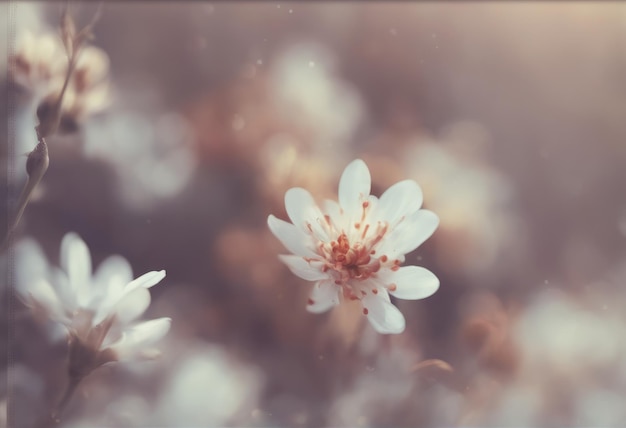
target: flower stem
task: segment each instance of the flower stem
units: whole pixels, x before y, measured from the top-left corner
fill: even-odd
[[[29,153],[26,165],[26,169],[28,174],[28,178],[22,190],[17,206],[17,210],[11,222],[4,240],[0,248],[0,253],[4,252],[8,247],[14,232],[23,214],[25,208],[28,203],[33,192],[37,185],[41,180],[48,168],[49,162],[48,149],[45,140],[40,137],[39,142],[33,151]]]
[[[61,91],[52,109],[52,115],[40,118],[39,124],[35,127],[38,143],[34,150],[29,154],[26,166],[28,175],[28,179],[20,195],[17,207],[17,211],[7,231],[5,238],[0,246],[0,253],[4,252],[8,248],[13,234],[18,224],[34,190],[48,168],[49,163],[48,150],[45,139],[56,132],[60,124],[62,113],[62,103],[76,65],[77,59],[82,43],[80,43],[70,52],[68,52],[68,68]],[[82,31],[90,31],[90,25]],[[96,17],[91,25],[95,24]],[[99,17],[99,7],[97,16]],[[71,37],[76,37],[73,33]]]
[[[82,379],[82,377],[71,377],[65,392],[61,400],[52,414],[53,419],[60,420],[60,416],[61,416],[64,409],[69,402],[78,385]]]
[[[60,424],[63,411],[71,399],[78,385],[82,379],[82,377],[70,377],[70,379],[63,395],[61,399],[52,412],[43,417],[36,425],[37,428],[54,428]]]

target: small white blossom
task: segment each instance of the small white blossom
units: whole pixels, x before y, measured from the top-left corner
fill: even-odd
[[[16,262],[17,292],[27,306],[67,328],[70,347],[69,365],[70,375],[82,377],[102,364],[123,359],[149,357],[155,353],[149,347],[168,332],[171,322],[170,318],[162,318],[137,323],[133,323],[149,307],[150,297],[149,289],[165,277],[165,271],[151,271],[133,280],[131,267],[125,259],[119,256],[112,256],[104,260],[93,276],[89,249],[79,236],[70,232],[62,239],[60,257],[61,269],[49,266],[39,246],[32,240],[24,240],[16,247]]]
[[[31,92],[38,104],[38,116],[49,114],[61,94],[68,70],[68,57],[61,40],[56,34],[48,33],[34,35],[29,32],[23,32],[18,38],[15,48],[10,57],[10,70],[13,81]],[[84,46],[77,55],[75,66],[64,94],[61,106],[63,126],[71,129],[87,117],[100,112],[111,104],[111,90],[108,78],[109,70],[109,57],[103,50],[94,46]]]
[[[321,313],[338,304],[341,298],[360,301],[364,313],[375,330],[381,333],[401,333],[405,327],[405,318],[391,302],[389,294],[402,299],[421,299],[431,295],[439,288],[439,280],[433,273],[422,267],[412,266],[401,267],[406,254],[416,249],[435,231],[439,221],[433,212],[421,209],[422,193],[417,183],[411,180],[404,180],[392,186],[378,198],[370,194],[371,178],[366,164],[361,160],[355,160],[346,167],[339,182],[339,203],[327,199],[321,210],[309,192],[302,188],[292,188],[285,193],[286,211],[293,224],[281,220],[272,215],[268,216],[268,224],[272,232],[292,254],[278,256],[296,276],[316,282],[306,308],[312,313]]]
[[[28,31],[24,31],[18,37],[13,51],[10,57],[10,75],[14,82],[27,89],[39,97],[47,95],[52,87],[58,87],[62,86],[67,67],[67,59],[61,43],[58,37],[51,33],[36,35]]]
[[[65,114],[77,121],[84,120],[86,116],[98,113],[107,108],[111,102],[111,93],[110,84],[108,79],[109,69],[109,59],[107,54],[103,50],[93,46],[88,46],[83,48],[79,54],[76,65],[64,98],[62,107]]]

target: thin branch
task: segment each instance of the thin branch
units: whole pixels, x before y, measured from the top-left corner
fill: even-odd
[[[58,426],[61,421],[61,417],[65,408],[69,403],[73,395],[82,379],[82,377],[71,377],[61,399],[53,411],[41,419],[36,425],[39,428],[52,428]]]
[[[71,399],[78,385],[81,381],[83,377],[70,377],[69,383],[63,396],[59,403],[56,407],[52,414],[52,418],[55,420],[59,420],[65,408]]]
[[[92,29],[100,19],[102,12],[102,2],[100,2],[91,22],[84,27],[77,33],[74,22],[69,12],[70,4],[66,5],[63,10],[60,24],[62,40],[68,56],[68,68],[61,91],[51,110],[52,114],[40,119],[40,123],[35,127],[38,143],[34,150],[29,154],[26,167],[28,174],[28,179],[23,188],[17,205],[17,211],[7,231],[5,238],[0,246],[0,253],[4,252],[8,247],[16,228],[31,197],[34,190],[47,170],[49,163],[48,149],[46,144],[45,138],[55,133],[59,127],[62,115],[62,103],[77,63],[77,59],[85,40],[93,38]]]
[[[49,165],[48,149],[44,139],[40,137],[39,142],[35,148],[28,156],[26,167],[28,174],[28,178],[21,193],[17,206],[17,210],[11,223],[6,236],[0,248],[0,254],[8,248],[14,232],[23,214],[24,210],[30,199],[34,190],[47,170]]]

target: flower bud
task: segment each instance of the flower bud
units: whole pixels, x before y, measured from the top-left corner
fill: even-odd
[[[26,170],[30,180],[36,177],[41,178],[48,168],[49,162],[48,148],[45,142],[40,142],[28,155],[26,163]]]
[[[58,99],[59,95],[53,93],[42,100],[38,106],[36,112],[39,123],[37,127],[37,131],[40,138],[44,138],[55,133],[58,127],[61,114],[61,103]]]

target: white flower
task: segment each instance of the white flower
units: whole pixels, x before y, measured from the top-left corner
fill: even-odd
[[[37,112],[41,122],[47,117],[56,117],[54,109],[62,90],[68,70],[68,59],[61,40],[56,34],[48,33],[36,36],[29,32],[23,32],[19,37],[15,49],[10,58],[10,70],[13,81],[30,91],[38,102]],[[75,66],[64,94],[61,106],[61,129],[67,131],[72,130],[89,116],[101,112],[111,104],[111,90],[108,78],[109,70],[109,57],[103,50],[93,46],[84,46],[77,55]]]
[[[404,180],[390,187],[380,198],[370,195],[371,181],[369,170],[363,160],[355,160],[346,167],[339,182],[339,203],[327,199],[321,210],[309,192],[301,188],[292,188],[285,193],[286,211],[293,224],[288,223],[273,216],[268,216],[268,224],[272,232],[293,255],[278,256],[296,276],[316,282],[306,308],[313,313],[324,312],[340,302],[340,298],[360,301],[364,313],[375,330],[381,333],[401,333],[405,327],[405,318],[390,301],[389,294],[402,299],[421,299],[431,295],[439,288],[439,280],[433,273],[421,267],[413,266],[401,267],[406,254],[414,250],[434,232],[440,220],[432,211],[420,210],[423,194],[417,183],[411,180]]]
[[[10,75],[15,82],[41,97],[47,95],[51,87],[61,86],[67,67],[67,60],[58,36],[51,33],[36,35],[28,31],[24,31],[18,36],[15,47],[10,57]]]
[[[263,380],[261,373],[256,367],[244,364],[225,349],[214,346],[195,346],[188,343],[180,343],[186,353],[168,365],[169,373],[157,402],[151,420],[145,420],[143,426],[176,427],[206,427],[251,426],[243,421],[257,407]]]
[[[111,102],[111,95],[110,84],[108,79],[109,69],[109,59],[107,54],[103,50],[93,46],[86,46],[80,52],[68,87],[65,94],[62,107],[65,114],[77,121],[84,120],[87,116],[98,113],[107,108]]]
[[[149,307],[150,295],[148,289],[165,277],[165,271],[151,271],[133,280],[131,267],[125,259],[119,256],[112,256],[104,260],[93,276],[89,249],[79,236],[69,232],[62,240],[60,256],[61,269],[50,267],[38,245],[30,240],[21,242],[16,249],[17,290],[24,303],[32,309],[41,311],[53,321],[61,323],[68,329],[70,348],[70,373],[83,376],[102,364],[116,360],[151,356],[153,350],[146,348],[168,333],[171,321],[168,317],[137,323],[132,323]]]

